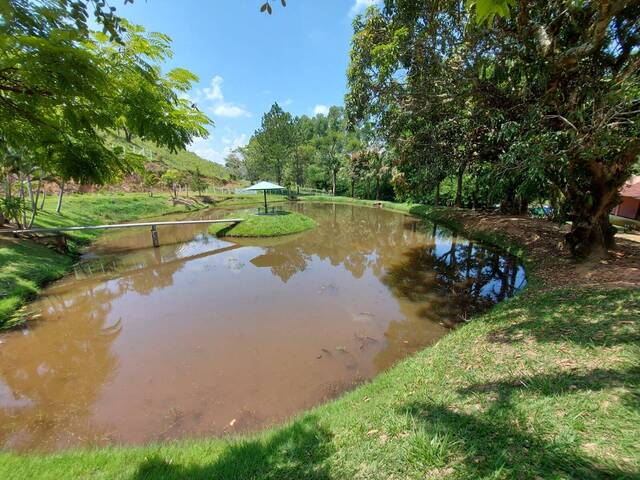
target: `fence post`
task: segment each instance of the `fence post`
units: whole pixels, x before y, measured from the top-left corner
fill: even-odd
[[[159,238],[157,229],[156,225],[152,225],[151,229],[151,233],[153,246],[154,248],[158,248],[160,246],[159,243]]]

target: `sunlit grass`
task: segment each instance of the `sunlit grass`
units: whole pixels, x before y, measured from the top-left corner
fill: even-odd
[[[312,219],[299,213],[291,212],[282,212],[281,214],[269,215],[243,214],[238,217],[244,218],[242,222],[231,226],[223,224],[214,224],[209,227],[209,232],[218,236],[237,237],[273,237],[299,233],[315,227],[317,223]],[[235,218],[239,215],[232,215]]]

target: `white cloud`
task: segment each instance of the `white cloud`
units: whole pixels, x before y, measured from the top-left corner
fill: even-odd
[[[227,103],[223,102],[211,108],[212,112],[217,116],[233,118],[244,117],[250,117],[251,115],[248,111],[239,106],[235,105],[231,103]]]
[[[355,0],[355,2],[352,6],[349,12],[349,16],[354,17],[358,14],[362,13],[369,7],[373,5],[379,6],[381,4],[381,0]]]
[[[211,83],[211,87],[203,89],[204,94],[207,99],[216,101],[217,100],[221,101],[225,99],[222,92],[222,84],[224,80],[221,76],[217,75],[212,78]]]
[[[232,138],[223,138],[222,141],[226,146],[221,149],[215,148],[212,138],[205,139],[199,138],[194,139],[188,149],[189,150],[203,158],[223,165],[225,164],[225,157],[238,147],[241,147],[247,144],[247,138],[246,134],[241,134]]]
[[[282,107],[283,106],[290,106],[293,102],[294,101],[290,98],[288,98],[281,102]]]
[[[209,111],[218,116],[231,118],[246,117],[250,117],[251,113],[246,110],[242,107],[230,102],[226,102],[222,89],[224,79],[219,75],[215,75],[212,79],[209,87],[194,90],[192,96],[186,95],[185,97],[190,101],[201,104]]]
[[[316,115],[320,114],[323,115],[327,115],[329,112],[329,107],[325,105],[319,104],[315,106],[313,111],[315,116]]]
[[[247,143],[247,135],[243,133],[237,136],[236,136],[228,142],[229,147],[231,150],[236,149],[236,148],[245,146]]]
[[[215,162],[224,165],[224,153],[214,148],[211,143],[211,139],[195,138],[191,144],[188,148],[188,150],[207,160]]]

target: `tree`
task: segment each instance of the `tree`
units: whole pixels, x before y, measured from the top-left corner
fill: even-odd
[[[312,120],[306,116],[294,118],[293,125],[293,129],[290,160],[287,166],[285,177],[287,185],[294,184],[299,194],[300,187],[306,183],[308,169],[314,159],[315,150],[312,144],[314,133],[314,125]]]
[[[347,157],[347,138],[346,125],[344,115],[344,109],[334,106],[330,108],[326,118],[320,115],[319,130],[316,144],[319,154],[320,163],[330,176],[331,182],[332,195],[336,195],[337,177],[340,168],[345,164]]]
[[[196,171],[192,173],[190,180],[191,189],[196,192],[201,196],[203,191],[207,190],[208,184],[204,179],[199,169],[196,169]]]
[[[354,21],[354,39],[348,76],[350,88],[346,100],[350,123],[372,121],[399,155],[392,178],[399,192],[424,198],[429,189],[437,189],[444,177],[454,176],[457,184],[455,205],[463,204],[463,180],[469,168],[475,175],[472,198],[475,205],[478,192],[486,192],[484,202],[498,201],[506,211],[524,212],[532,199],[546,198],[558,204],[573,225],[566,241],[575,256],[583,256],[613,245],[613,231],[608,220],[609,211],[617,203],[617,191],[627,178],[640,152],[638,94],[640,88],[638,62],[640,37],[637,22],[640,6],[634,1],[596,2],[481,0],[468,3],[472,10],[467,10],[463,2],[427,0],[416,2],[387,0],[383,12],[374,8]]]
[[[284,169],[290,157],[295,135],[293,120],[291,114],[282,110],[282,108],[275,102],[269,111],[265,113],[262,119],[261,126],[256,132],[253,137],[255,144],[256,150],[260,163],[268,169],[271,177],[275,179],[278,184],[282,183]]]
[[[153,188],[158,184],[160,180],[157,175],[153,172],[146,170],[142,170],[142,179],[144,188],[149,192],[149,196],[153,196]]]
[[[503,71],[509,71],[526,105],[526,118],[523,124],[519,147],[530,153],[530,157],[564,196],[565,208],[573,226],[565,239],[574,255],[584,257],[613,246],[615,231],[609,223],[609,211],[619,202],[618,191],[627,179],[640,152],[640,121],[639,96],[640,36],[637,19],[640,15],[640,5],[633,1],[600,2],[592,1],[575,4],[557,0],[549,2],[525,2],[513,6],[511,16],[504,19],[494,27],[501,45],[500,66]]]
[[[174,199],[177,198],[177,190],[179,185],[182,180],[182,173],[175,169],[169,169],[161,176],[161,180],[164,185],[169,188],[171,192]]]
[[[106,132],[124,124],[132,134],[175,150],[186,147],[195,137],[208,135],[205,126],[211,122],[195,107],[179,97],[179,93],[188,90],[196,77],[185,70],[176,69],[163,76],[158,65],[170,55],[170,41],[166,36],[145,31],[105,13],[103,2],[67,2],[60,0],[37,2],[10,0],[2,14],[8,21],[0,23],[0,36],[3,40],[0,64],[0,149],[26,152],[40,168],[57,176],[61,185],[70,180],[100,184],[114,180],[131,171],[136,166],[120,147],[108,145]],[[113,23],[105,29],[112,35],[90,32],[86,27],[86,8],[89,3],[95,3],[97,17]]]
[[[225,156],[225,165],[229,171],[232,178],[237,179],[248,179],[248,174],[244,156],[242,153],[242,149],[237,149]]]

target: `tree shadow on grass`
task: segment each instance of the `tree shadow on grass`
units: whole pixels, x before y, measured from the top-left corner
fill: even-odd
[[[496,415],[495,411],[484,414],[469,414],[453,410],[444,405],[425,402],[411,402],[400,409],[402,413],[410,415],[427,435],[440,435],[444,434],[454,436],[449,445],[455,445],[457,451],[451,454],[462,459],[462,466],[455,469],[458,478],[554,478],[595,479],[606,478],[625,479],[638,478],[639,472],[624,471],[616,467],[602,464],[577,449],[559,442],[551,442],[536,435],[517,428],[517,422],[510,421],[503,415]]]
[[[499,381],[475,384],[458,390],[458,393],[465,395],[476,394],[484,394],[497,395],[490,410],[495,410],[507,407],[512,403],[514,395],[522,393],[549,396],[554,396],[578,392],[593,392],[617,388],[625,388],[629,393],[621,397],[628,407],[640,409],[640,396],[634,392],[640,383],[640,366],[621,370],[611,369],[594,369],[584,373],[565,372],[514,377]]]
[[[562,343],[567,342],[590,347],[634,344],[640,341],[640,294],[632,291],[582,291],[560,290],[546,293],[535,298],[527,297],[526,302],[521,300],[519,309],[512,308],[493,315],[497,322],[508,322],[515,315],[521,315],[524,319],[493,331],[487,336],[490,341],[498,343],[519,343],[525,336],[532,337],[538,342],[553,343]]]
[[[203,461],[197,465],[173,463],[157,456],[145,460],[139,467],[133,479],[138,480],[205,479],[209,480],[294,479],[328,480],[330,476],[326,460],[333,453],[332,436],[328,430],[320,425],[316,417],[310,416],[296,422],[290,426],[279,430],[273,434],[253,440],[241,440],[231,443],[208,461]]]

